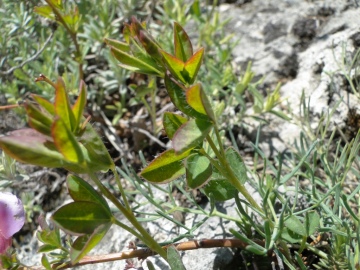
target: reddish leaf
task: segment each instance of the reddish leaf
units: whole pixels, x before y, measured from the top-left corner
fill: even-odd
[[[79,95],[75,103],[72,108],[73,113],[75,117],[75,124],[76,130],[75,128],[75,133],[76,135],[80,128],[80,123],[83,117],[83,114],[86,103],[87,95],[86,87],[84,81],[82,81],[81,80],[80,85]]]
[[[64,82],[60,76],[56,84],[55,103],[55,109],[56,115],[60,117],[64,122],[66,126],[70,131],[74,131],[75,129],[75,117],[71,109],[69,98],[66,89]]]
[[[142,45],[145,49],[148,54],[155,59],[159,61],[162,59],[161,55],[159,51],[160,47],[154,40],[146,31],[142,30],[140,30],[138,37]]]
[[[187,34],[183,28],[176,22],[174,24],[174,38],[175,56],[179,59],[185,62],[193,55],[193,48],[190,40]]]
[[[192,84],[195,80],[202,61],[204,50],[205,49],[201,48],[193,55],[191,57],[188,61],[184,63],[183,61],[168,53],[160,49],[160,53],[162,54],[164,63],[172,75],[186,85]]]
[[[179,155],[175,153],[174,149],[169,149],[161,154],[157,157],[145,168],[141,171],[140,175],[150,182],[158,184],[166,183],[171,181],[179,177],[185,173],[185,169],[181,161],[190,154],[190,150]]]
[[[147,63],[127,53],[123,52],[119,50],[114,47],[110,47],[110,49],[115,58],[123,64],[124,65],[120,65],[125,68],[134,72],[142,73],[152,75],[163,76],[163,72],[157,69],[157,64],[150,59],[147,59]]]
[[[166,133],[169,139],[172,139],[175,133],[181,125],[187,122],[187,119],[184,117],[178,114],[167,112],[165,112],[163,118],[163,125]]]
[[[184,153],[184,152],[194,148],[199,145],[210,131],[213,126],[210,122],[199,119],[191,119],[180,127],[175,134],[172,141],[174,150],[178,154]]]
[[[63,167],[66,163],[61,153],[59,153],[55,146],[50,137],[44,135],[33,129],[26,128],[14,131],[5,136],[0,137],[0,147],[9,155],[15,159],[22,162],[40,166],[51,167]]]
[[[178,109],[187,115],[191,117],[207,120],[208,118],[207,116],[196,111],[191,107],[189,105],[186,100],[186,98],[185,89],[178,83],[173,79],[170,76],[166,75],[165,78],[165,86],[172,101],[176,107]]]

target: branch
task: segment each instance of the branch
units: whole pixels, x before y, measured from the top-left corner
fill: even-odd
[[[54,32],[51,32],[50,36],[47,39],[44,44],[42,48],[31,57],[23,62],[19,65],[15,66],[10,69],[6,71],[0,71],[0,74],[3,75],[8,75],[10,74],[17,69],[21,68],[28,63],[33,61],[37,59],[39,56],[44,50],[48,44],[51,40],[54,34]]]
[[[133,250],[117,253],[102,255],[98,255],[86,256],[77,263],[78,264],[73,265],[70,263],[60,264],[62,263],[53,264],[52,267],[54,269],[66,269],[71,268],[77,266],[81,266],[89,264],[101,263],[134,258],[144,259],[157,254],[149,249],[137,249]],[[174,245],[178,251],[193,250],[203,248],[217,248],[221,247],[238,248],[244,249],[249,245],[244,242],[238,239],[206,239],[202,240],[195,240],[179,243]],[[42,266],[31,267],[32,270],[41,270],[46,269]],[[260,241],[252,240],[263,247],[265,242]],[[25,270],[25,268],[20,267],[19,270]],[[164,249],[166,249],[170,246],[165,246]],[[61,266],[60,268],[55,268]]]

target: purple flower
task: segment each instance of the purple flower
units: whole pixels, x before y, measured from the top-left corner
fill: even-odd
[[[21,229],[24,224],[25,220],[25,214],[23,205],[20,199],[19,199],[14,195],[10,193],[6,192],[0,192],[0,254],[4,254],[9,246],[10,247],[12,242],[11,239],[12,236]]]

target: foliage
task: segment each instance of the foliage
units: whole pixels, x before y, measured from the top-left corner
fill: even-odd
[[[212,216],[235,222],[237,229],[229,230],[246,252],[260,256],[269,256],[273,262],[293,269],[313,267],[323,269],[330,266],[335,269],[359,269],[359,218],[357,213],[359,186],[347,193],[344,187],[350,175],[360,178],[359,161],[360,133],[350,142],[335,141],[335,131],[330,131],[330,119],[336,108],[323,116],[317,129],[311,128],[306,98],[302,97],[301,115],[289,115],[275,109],[280,102],[280,84],[265,97],[258,88],[263,80],[255,81],[250,62],[240,79],[231,64],[231,50],[236,44],[229,35],[213,38],[215,33],[221,32],[227,21],[220,23],[214,6],[203,14],[199,0],[186,5],[184,1],[166,0],[156,14],[164,23],[165,35],[158,35],[161,31],[133,16],[130,22],[124,24],[122,42],[112,38],[116,30],[135,4],[142,5],[143,1],[123,1],[120,6],[124,10],[112,9],[117,1],[102,1],[104,9],[97,13],[98,20],[91,19],[97,10],[90,1],[70,2],[46,0],[45,5],[34,8],[36,12],[58,24],[54,38],[47,42],[44,28],[42,40],[34,34],[45,47],[38,59],[33,59],[34,70],[22,63],[31,55],[22,41],[33,38],[32,33],[16,34],[22,29],[36,23],[32,14],[25,12],[25,3],[15,4],[5,1],[0,8],[19,9],[6,26],[12,28],[9,35],[14,35],[12,39],[1,40],[6,57],[0,63],[5,75],[16,76],[17,80],[10,86],[20,88],[21,84],[33,87],[43,96],[32,94],[23,104],[30,128],[16,130],[0,138],[0,145],[6,154],[22,162],[40,166],[64,168],[70,172],[66,181],[72,202],[57,209],[52,216],[53,229],[42,218],[37,236],[42,244],[38,251],[49,254],[42,257],[42,265],[48,269],[77,263],[100,242],[113,224],[131,233],[155,253],[166,259],[172,269],[185,269],[174,244],[184,238],[190,238]],[[119,89],[128,73],[118,70],[115,58],[123,69],[146,75],[144,83],[129,85],[136,93],[137,101],[144,103],[151,117],[153,135],[158,132],[154,102],[158,89],[158,79],[163,82],[169,97],[179,113],[164,112],[162,123],[167,136],[172,142],[172,147],[159,155],[142,169],[139,175],[124,161],[121,168],[116,166],[104,144],[84,114],[87,99],[94,100],[95,90],[110,93]],[[291,156],[280,155],[274,160],[267,159],[258,144],[260,128],[253,148],[255,152],[253,169],[246,165],[234,141],[231,147],[224,137],[224,130],[233,124],[227,117],[237,104],[241,109],[232,121],[241,122],[246,117],[253,117],[261,123],[267,114],[273,114],[283,119],[306,124]],[[150,221],[160,218],[166,219],[186,230],[168,243],[159,243],[146,231],[141,222]],[[58,78],[55,83],[42,74],[36,81],[43,81],[52,86],[52,91],[45,86],[37,87],[21,74],[26,71],[32,76],[35,69]],[[239,216],[225,215],[216,209],[217,202],[235,200]],[[1,175],[6,181],[0,183],[4,186],[12,184],[7,178],[15,174],[14,162],[5,155]],[[178,211],[200,215],[202,219],[189,227],[172,216]],[[203,209],[190,194],[192,189],[199,189],[210,201],[210,210]],[[122,100],[107,108],[115,110],[114,119],[119,119],[126,110],[124,91],[120,90]],[[142,196],[157,209],[154,214],[141,212],[142,203],[133,200],[133,195]],[[194,23],[198,32],[198,43],[205,46],[198,48],[183,27],[187,23]],[[116,187],[109,188],[109,183],[102,183],[97,176],[100,171],[108,171],[115,176]],[[191,206],[178,206],[172,196],[173,186],[185,195]],[[91,71],[90,61],[105,61],[113,70]],[[23,46],[18,50],[25,55],[16,62],[15,53],[10,51],[11,43]],[[9,83],[4,86],[10,102],[14,102],[18,97],[17,93],[8,91]],[[261,201],[256,201],[248,189],[248,183],[261,195]],[[61,51],[68,49],[70,43],[72,58],[60,59]],[[171,199],[167,202],[154,196],[153,189]],[[136,191],[127,190],[120,180],[121,175]],[[81,81],[75,102],[72,97],[76,81]],[[247,99],[250,95],[253,114],[248,115]],[[56,69],[48,65],[58,58],[61,68]],[[88,90],[82,80],[94,76]],[[64,244],[60,236],[60,230],[70,236]],[[100,52],[103,37],[109,49]],[[257,163],[263,161],[263,171],[257,170]],[[121,213],[126,223],[115,214],[114,208]],[[304,179],[310,181],[307,187],[301,184]],[[300,199],[306,202],[304,206],[298,207]],[[172,34],[167,28],[171,22],[173,26]],[[59,54],[54,52],[57,45],[60,49]],[[111,190],[121,195],[119,200]],[[139,218],[136,214],[143,214],[146,218]],[[155,268],[147,262],[149,269]],[[32,47],[30,52],[39,51]]]

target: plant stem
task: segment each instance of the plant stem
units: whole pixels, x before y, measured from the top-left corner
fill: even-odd
[[[248,192],[244,186],[242,185],[233,172],[228,163],[225,156],[225,153],[220,143],[220,151],[224,153],[222,154],[220,153],[215,144],[209,135],[206,138],[209,144],[217,157],[219,162],[221,166],[216,166],[222,174],[224,174],[230,182],[245,198],[251,205],[254,208],[262,214],[264,214],[264,212],[253,198]],[[217,130],[214,131],[218,134]],[[210,163],[212,159],[213,158],[210,158]],[[219,136],[218,139],[219,141]]]
[[[71,30],[67,23],[65,21],[62,15],[50,0],[45,0],[46,2],[51,8],[56,17],[56,20],[60,22],[64,27],[69,34],[75,46],[76,53],[75,54],[75,60],[79,65],[79,76],[80,80],[82,80],[84,75],[83,70],[82,60],[80,61],[79,62],[78,57],[81,57],[81,51],[80,46],[77,40],[77,33]]]
[[[114,224],[124,229],[129,232],[140,240],[144,242],[144,240],[142,236],[143,235],[141,235],[130,227],[126,225],[118,220],[114,218],[113,220],[113,224]]]
[[[133,214],[131,210],[129,210],[124,206],[122,204],[100,181],[94,173],[90,172],[89,173],[90,177],[100,190],[102,194],[106,196],[123,214],[126,218],[138,231],[142,236],[144,243],[145,244],[152,250],[156,252],[162,257],[166,260],[167,260],[167,254],[166,252],[153,238],[141,225]]]
[[[112,170],[114,174],[116,183],[117,183],[118,187],[124,203],[127,210],[128,208],[129,212],[131,209],[129,204],[124,190],[121,184],[120,180],[119,175],[116,169],[115,169],[113,170]]]

